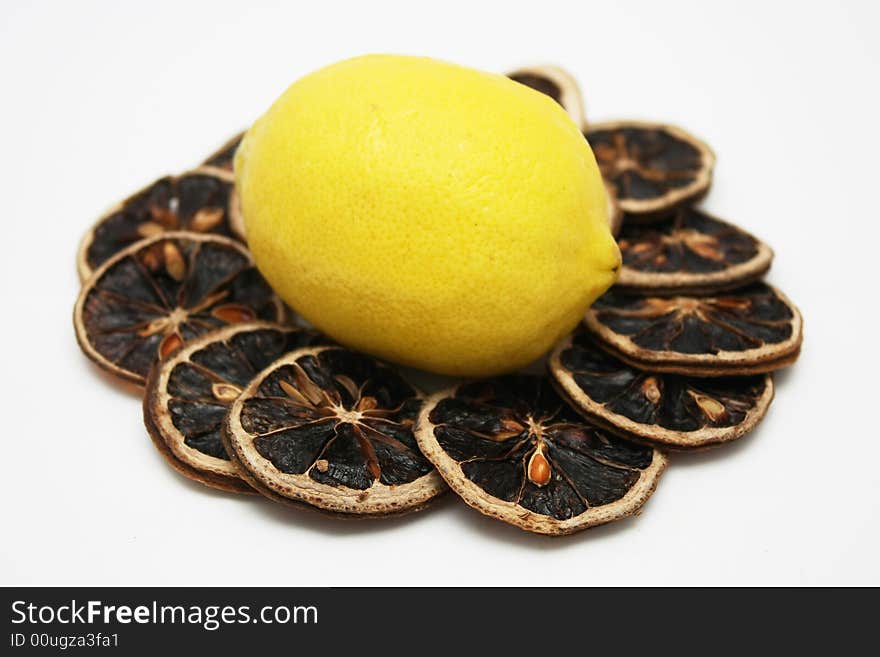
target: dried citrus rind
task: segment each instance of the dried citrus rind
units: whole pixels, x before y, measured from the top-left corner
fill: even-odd
[[[339,347],[320,347],[297,350],[280,358],[254,378],[230,407],[224,431],[225,446],[241,465],[249,482],[260,492],[277,501],[307,504],[329,512],[367,517],[407,513],[421,508],[447,488],[435,470],[419,451],[412,428],[423,402],[419,393],[394,370],[365,355]]]
[[[635,294],[706,294],[739,287],[761,279],[772,263],[773,253],[770,247],[742,229],[690,206],[675,209],[674,215],[662,222],[645,225],[628,223],[623,227],[618,240],[623,262],[616,288],[620,291]]]
[[[619,204],[630,222],[647,221],[662,218],[678,206],[701,197],[710,187],[715,158],[713,152],[705,143],[681,129],[671,125],[636,121],[619,121],[590,124],[584,134],[592,148],[603,177],[614,187]]]
[[[156,445],[178,471],[190,478],[220,489],[238,492],[254,492],[244,481],[237,464],[229,458],[220,438],[227,409],[254,376],[282,355],[302,347],[329,343],[328,339],[317,333],[266,322],[248,322],[215,330],[186,343],[184,347],[168,358],[155,364],[147,378],[143,410],[145,423]]]
[[[241,132],[231,138],[203,161],[202,166],[215,168],[228,173],[232,172],[234,168],[234,159],[235,153],[244,136],[245,132]]]
[[[177,176],[167,176],[159,179],[115,206],[101,217],[81,240],[77,256],[77,268],[81,281],[85,281],[99,266],[121,250],[140,240],[166,232],[183,230],[239,238],[244,234],[237,227],[241,222],[234,197],[233,183],[231,177],[206,169],[196,169]]]
[[[652,371],[698,376],[731,376],[764,373],[792,364],[798,356],[802,340],[802,318],[797,308],[778,290],[764,283],[755,283],[733,291],[705,297],[678,296],[668,297],[641,297],[625,295],[613,290],[600,297],[586,313],[584,324],[600,346],[631,365]]]
[[[416,435],[422,450],[451,487],[468,504],[484,514],[532,532],[553,535],[567,534],[635,514],[651,495],[666,464],[666,457],[658,450],[607,434],[585,421],[557,394],[548,378],[528,375],[511,375],[459,385],[430,397],[420,415]]]
[[[257,271],[247,250],[238,242],[225,237],[187,232],[170,232],[140,241],[119,252],[99,267],[83,286],[74,310],[74,323],[78,342],[85,354],[103,368],[123,379],[141,384],[155,361],[169,356],[187,341],[224,325],[256,320],[281,322],[285,315],[283,305]]]
[[[774,390],[771,374],[720,378],[699,378],[645,371],[632,367],[598,348],[588,333],[582,327],[555,347],[547,363],[560,392],[589,420],[621,436],[672,449],[695,449],[718,445],[738,439],[755,427],[765,415],[773,398]]]
[[[527,86],[552,98],[567,112],[578,127],[583,130],[585,123],[585,113],[582,95],[576,80],[569,72],[560,67],[551,65],[534,65],[519,68],[506,74],[508,78]]]

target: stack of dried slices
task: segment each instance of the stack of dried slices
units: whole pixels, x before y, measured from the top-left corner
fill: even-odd
[[[772,372],[798,358],[803,326],[798,311],[780,291],[761,281],[772,260],[771,248],[746,232],[693,206],[709,189],[715,156],[703,142],[670,125],[627,122],[586,125],[580,93],[570,76],[556,67],[531,67],[509,76],[554,98],[583,126],[606,181],[624,264],[618,284],[594,304],[580,327],[552,351],[545,377],[525,373],[462,383],[427,398],[395,369],[299,325],[256,270],[245,243],[232,180],[232,161],[239,135],[193,170],[155,182],[107,211],[81,241],[77,263],[83,286],[73,314],[77,339],[86,355],[111,374],[143,387],[144,422],[155,445],[177,472],[212,487],[236,493],[259,493],[272,500],[350,517],[386,516],[419,510],[449,487],[478,511],[530,531],[552,535],[565,534],[637,513],[654,489],[667,461],[666,451],[704,448],[741,438],[763,418],[773,397]]]

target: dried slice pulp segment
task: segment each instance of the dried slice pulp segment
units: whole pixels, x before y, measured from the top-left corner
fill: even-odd
[[[249,482],[263,494],[275,500],[305,503],[330,512],[363,516],[384,516],[418,510],[446,489],[445,484],[419,450],[412,429],[423,402],[419,393],[394,370],[365,355],[337,347],[299,349],[279,359],[254,378],[230,407],[224,431],[225,446],[241,465]]]
[[[450,486],[467,503],[484,514],[532,532],[554,535],[566,534],[635,514],[650,496],[667,461],[660,451],[604,433],[585,421],[557,393],[548,377],[512,375],[460,385],[432,396],[421,411],[416,434],[421,448]]]
[[[802,320],[798,309],[778,290],[764,283],[755,283],[740,289],[707,297],[646,297],[628,296],[612,290],[599,298],[587,312],[584,323],[599,345],[621,359],[641,369],[697,376],[720,376],[764,373],[792,364],[798,356],[802,340]]]
[[[707,294],[721,290],[735,288],[760,279],[770,267],[773,255],[770,247],[740,228],[692,207],[686,206],[677,209],[672,217],[661,222],[648,225],[628,224],[623,227],[618,240],[624,264],[615,288],[620,291],[637,294]]]
[[[582,130],[585,124],[585,113],[582,95],[576,80],[569,72],[560,67],[552,65],[535,65],[523,67],[507,73],[507,77],[538,91],[552,98],[564,108],[578,127]]]
[[[587,332],[581,328],[558,345],[551,354],[548,365],[560,391],[588,419],[622,436],[673,449],[695,449],[721,444],[740,438],[757,425],[766,413],[774,394],[772,377],[768,374],[740,377],[714,378],[697,378],[643,371],[626,364],[597,347]]]
[[[97,221],[81,240],[77,256],[78,274],[83,282],[102,264],[121,250],[140,240],[166,232],[183,230],[240,238],[244,233],[237,228],[241,223],[231,175],[206,169],[197,169],[180,175],[163,177],[113,207]]]
[[[144,402],[144,420],[152,438],[174,467],[184,475],[208,485],[226,490],[254,492],[241,478],[239,466],[228,457],[220,436],[227,409],[251,379],[274,360],[291,351],[316,344],[327,343],[327,339],[314,332],[296,329],[266,322],[249,322],[218,329],[192,340],[170,357],[154,365],[147,380]]]
[[[614,188],[620,205],[626,216],[626,221],[646,221],[664,217],[676,207],[701,197],[710,187],[715,156],[705,143],[681,129],[671,125],[636,121],[616,121],[588,125],[584,134],[592,148],[603,176]]]
[[[256,320],[280,322],[284,319],[284,306],[257,271],[248,252],[240,243],[225,237],[187,232],[170,232],[142,240],[118,253],[102,265],[83,286],[74,309],[74,322],[77,339],[83,352],[101,367],[126,380],[142,384],[153,362],[169,356],[186,342],[221,326]]]

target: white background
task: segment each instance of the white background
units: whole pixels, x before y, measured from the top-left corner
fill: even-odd
[[[311,585],[880,584],[880,389],[877,352],[880,158],[878,83],[878,4],[871,2],[530,2],[214,2],[4,2],[0,9],[2,240],[2,378],[0,584]],[[69,317],[79,288],[73,261],[79,237],[105,207],[162,174],[187,169],[262,112],[289,83],[308,71],[344,57],[375,51],[424,54],[498,72],[537,61],[560,63],[581,78],[591,119],[642,118],[676,122],[705,139],[720,156],[707,208],[764,237],[777,251],[770,279],[799,304],[805,316],[806,340],[799,364],[778,376],[778,396],[763,426],[738,444],[704,454],[676,455],[642,516],[559,540],[533,536],[484,518],[449,496],[424,513],[393,521],[341,521],[205,489],[176,475],[155,451],[141,424],[140,400],[98,373],[77,350]]]

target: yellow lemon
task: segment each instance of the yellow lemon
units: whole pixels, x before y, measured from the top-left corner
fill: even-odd
[[[590,304],[615,281],[620,262],[619,250],[609,230],[605,190],[592,151],[574,123],[552,99],[504,77],[422,57],[371,55],[340,62],[309,74],[293,84],[250,129],[236,155],[235,170],[248,243],[260,272],[294,311],[343,344],[395,362],[443,374],[478,376],[512,371],[534,361],[577,324]]]

